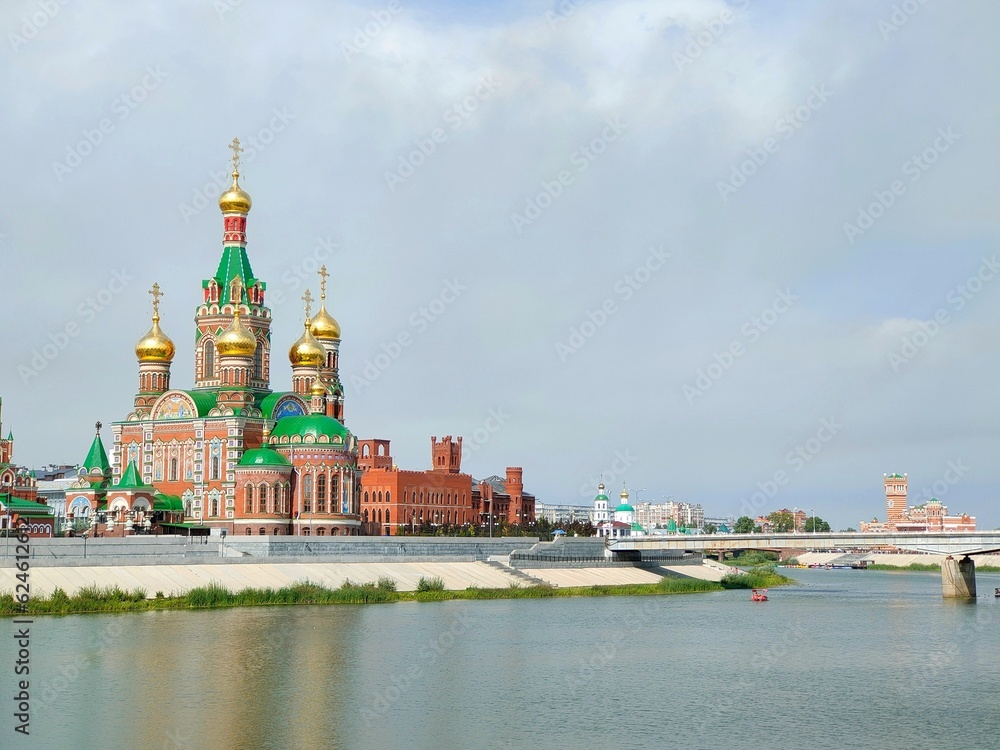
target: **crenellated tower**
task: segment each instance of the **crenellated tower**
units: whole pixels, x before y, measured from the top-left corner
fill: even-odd
[[[255,345],[250,355],[251,361],[245,388],[259,392],[269,392],[269,367],[271,311],[265,304],[265,283],[254,276],[246,250],[246,228],[247,216],[252,204],[250,197],[239,185],[239,139],[235,138],[229,147],[233,150],[233,185],[219,197],[219,204],[224,221],[223,253],[215,276],[203,281],[203,302],[196,311],[195,387],[199,389],[218,388],[232,384],[224,383],[219,349],[220,339],[227,332],[232,333],[235,318],[240,318],[238,325],[254,339]],[[238,364],[230,361],[230,372]]]
[[[170,366],[176,352],[174,342],[159,328],[159,300],[163,295],[157,282],[148,290],[152,298],[152,325],[149,331],[137,342],[135,350],[139,365],[139,388],[134,400],[135,413],[141,415],[148,415],[156,399],[170,388]]]
[[[436,436],[431,436],[432,454],[432,471],[456,474],[461,472],[462,440],[461,435],[455,441],[449,434],[438,441]]]

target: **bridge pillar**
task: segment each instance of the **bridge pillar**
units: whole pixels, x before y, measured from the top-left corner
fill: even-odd
[[[944,598],[977,598],[974,561],[968,556],[963,557],[961,561],[956,561],[950,554],[942,563],[942,574],[943,594]]]
[[[718,562],[723,563],[725,562],[725,551],[723,550],[719,550],[718,555]]]

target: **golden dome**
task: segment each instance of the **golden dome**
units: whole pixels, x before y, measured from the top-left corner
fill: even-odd
[[[625,499],[627,499],[629,496],[627,489],[623,488],[623,489],[620,494],[620,498]]]
[[[326,394],[326,389],[318,376],[313,382],[310,392],[312,396],[322,396]]]
[[[324,303],[320,310],[313,318],[310,327],[311,334],[317,339],[340,340],[341,336],[341,326],[326,310]]]
[[[235,168],[232,174],[233,178],[233,185],[219,197],[219,207],[223,213],[248,213],[251,207],[252,203],[250,196],[239,186],[238,181],[239,172]]]
[[[231,324],[219,337],[216,342],[216,349],[220,357],[233,356],[252,357],[257,347],[257,342],[252,333],[243,326],[240,320],[238,308]]]
[[[323,349],[310,332],[310,320],[306,319],[302,336],[293,344],[289,351],[289,359],[293,367],[303,366],[316,367],[320,366],[326,357]]]
[[[159,314],[154,314],[151,328],[137,343],[135,347],[136,356],[140,362],[171,362],[175,354],[175,345],[167,335],[163,333],[159,326]]]

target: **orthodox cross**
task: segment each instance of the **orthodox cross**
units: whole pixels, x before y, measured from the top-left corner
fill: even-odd
[[[325,301],[326,295],[326,280],[329,276],[325,264],[320,267],[319,275],[321,278],[321,301]]]
[[[234,171],[238,173],[239,161],[239,154],[245,150],[240,145],[239,138],[235,136],[229,147],[233,152],[233,156],[232,158]]]
[[[99,433],[103,425],[99,420],[95,424],[96,431]]]
[[[309,289],[306,289],[305,292],[301,298],[304,303],[305,315],[308,320],[311,314],[311,305],[313,301],[313,298]]]
[[[153,300],[152,306],[154,315],[158,316],[159,306],[159,300],[163,295],[158,284],[154,282],[151,289],[148,292]]]
[[[231,283],[231,292],[230,301],[238,306],[242,301],[243,282],[240,276],[236,276]]]

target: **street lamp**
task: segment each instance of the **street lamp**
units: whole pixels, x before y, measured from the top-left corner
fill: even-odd
[[[815,513],[813,507],[812,509],[811,507],[810,512],[813,522],[813,528],[812,532],[815,536],[816,532],[816,520]]]

